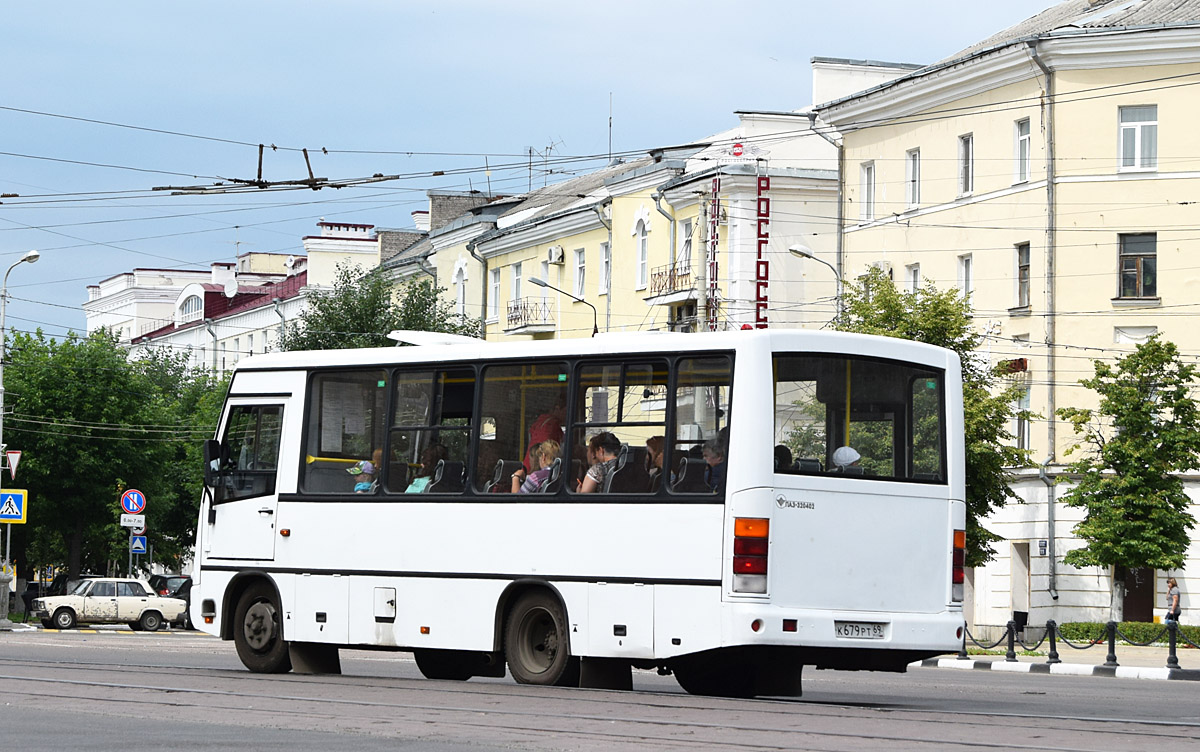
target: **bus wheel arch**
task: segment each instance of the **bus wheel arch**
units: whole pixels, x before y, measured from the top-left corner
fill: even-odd
[[[561,686],[578,686],[580,667],[579,658],[571,654],[568,612],[564,601],[557,589],[547,583],[513,583],[502,598],[500,613],[504,614],[502,635],[505,658],[511,675],[518,683]]]

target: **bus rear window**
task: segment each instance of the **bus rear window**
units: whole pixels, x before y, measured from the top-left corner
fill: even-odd
[[[783,474],[834,474],[866,478],[946,483],[944,372],[938,369],[881,359],[818,354],[778,354],[774,359],[775,434],[775,472]]]

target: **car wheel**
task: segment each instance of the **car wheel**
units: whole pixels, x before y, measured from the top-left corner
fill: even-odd
[[[526,593],[519,598],[510,612],[504,637],[505,655],[511,675],[519,684],[560,685],[575,664],[571,659],[567,643],[567,623],[565,609],[554,595],[544,590],[534,590]]]
[[[69,608],[64,607],[58,609],[53,616],[53,620],[54,626],[60,629],[66,630],[74,628],[77,622],[75,613]]]
[[[239,658],[248,669],[257,673],[286,673],[292,669],[288,644],[284,639],[280,611],[273,587],[268,583],[260,581],[249,586],[238,601],[233,627],[235,645]]]
[[[153,632],[157,631],[162,625],[162,617],[157,611],[146,611],[142,616],[139,622],[141,628],[146,631]]]

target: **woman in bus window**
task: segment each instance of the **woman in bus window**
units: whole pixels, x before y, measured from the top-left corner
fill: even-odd
[[[621,446],[620,440],[610,432],[601,432],[591,437],[587,444],[588,458],[590,466],[578,489],[582,493],[592,493],[602,490],[606,477],[614,471]]]
[[[420,468],[412,482],[405,491],[405,493],[423,493],[432,481],[434,473],[440,461],[446,460],[448,454],[445,446],[439,443],[435,443],[426,448],[422,453],[420,459]]]
[[[650,478],[650,491],[655,490],[661,482],[661,476],[663,469],[665,442],[663,436],[652,436],[646,440],[647,453],[645,461],[648,474]]]
[[[526,473],[524,469],[518,469],[512,476],[512,493],[537,493],[549,479],[550,470],[552,465],[559,454],[560,446],[559,442],[552,440],[546,440],[537,445],[532,452],[532,457],[537,469],[530,473]]]
[[[708,484],[715,493],[724,493],[725,487],[727,466],[726,459],[726,448],[719,439],[715,438],[705,442],[702,449],[702,455],[708,466],[706,475]]]

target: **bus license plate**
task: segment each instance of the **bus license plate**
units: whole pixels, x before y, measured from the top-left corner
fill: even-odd
[[[884,624],[880,623],[845,622],[835,621],[835,633],[837,637],[857,639],[884,639]]]

